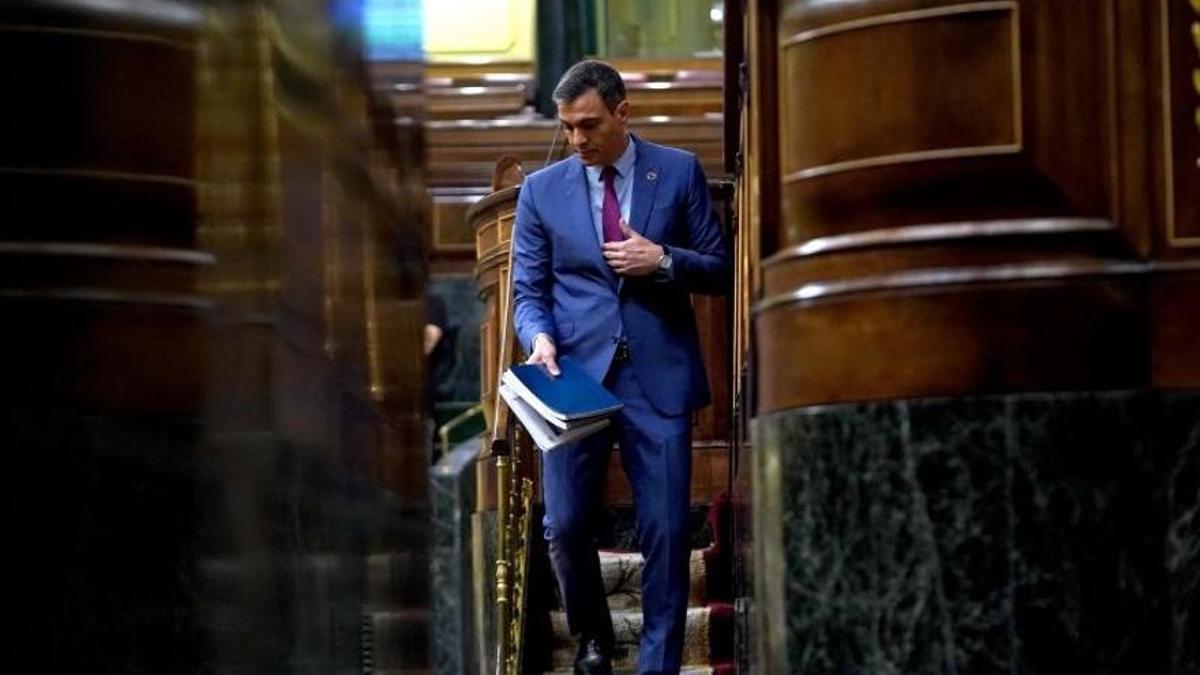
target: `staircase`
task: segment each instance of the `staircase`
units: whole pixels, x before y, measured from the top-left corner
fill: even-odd
[[[366,675],[420,675],[431,672],[432,612],[430,608],[432,590],[429,583],[430,543],[428,532],[429,513],[423,509],[397,510],[389,512],[391,523],[377,546],[380,550],[365,556],[365,602],[362,608],[361,627],[361,674]]]
[[[363,611],[362,660],[363,672],[372,675],[416,675],[429,672],[431,612],[428,608],[429,588],[426,576],[420,571],[428,568],[428,549],[422,545],[417,550],[403,553],[373,554],[367,560],[368,596],[370,600]]]
[[[728,544],[727,502],[719,497],[709,509],[707,528],[710,541],[702,548],[693,549],[690,562],[690,589],[681,673],[726,675],[734,673],[734,620]],[[614,673],[635,673],[642,622],[641,589],[642,554],[627,550],[603,550],[600,554],[600,563],[615,635],[613,658]],[[567,630],[566,615],[559,605],[551,611],[550,674],[571,674],[577,645]],[[618,535],[616,541],[627,541],[633,537]]]

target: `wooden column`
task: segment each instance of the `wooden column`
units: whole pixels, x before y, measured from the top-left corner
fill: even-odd
[[[1194,478],[1200,459],[1194,442],[1200,356],[1193,343],[1200,327],[1200,131],[1197,127],[1200,4],[1181,0],[870,0],[855,2],[762,2],[750,44],[759,79],[752,84],[750,150],[777,131],[780,151],[752,156],[749,186],[761,180],[757,210],[762,228],[761,293],[753,312],[757,403],[754,494],[759,661],[762,672],[1192,672],[1198,662],[1194,508],[1200,501]],[[773,55],[753,47],[776,44]]]

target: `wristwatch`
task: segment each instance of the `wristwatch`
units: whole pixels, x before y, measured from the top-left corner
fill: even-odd
[[[663,247],[663,254],[658,258],[657,265],[658,269],[665,272],[670,270],[672,265],[672,258],[665,247]]]

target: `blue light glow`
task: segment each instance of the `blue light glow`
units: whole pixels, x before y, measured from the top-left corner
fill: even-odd
[[[422,29],[422,7],[421,0],[365,0],[363,7],[363,26],[368,58],[374,60],[420,60],[423,56]]]

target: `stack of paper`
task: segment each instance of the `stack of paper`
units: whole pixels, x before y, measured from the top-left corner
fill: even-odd
[[[555,377],[550,375],[543,365],[514,365],[502,375],[498,391],[541,450],[547,451],[566,443],[581,439],[607,426],[611,415],[623,406],[619,401],[571,360],[565,357],[558,361],[561,374]]]

